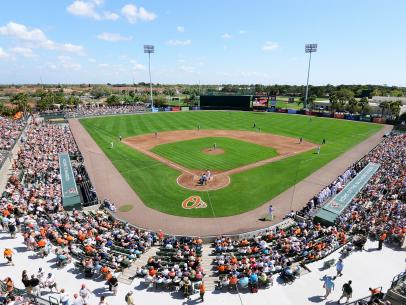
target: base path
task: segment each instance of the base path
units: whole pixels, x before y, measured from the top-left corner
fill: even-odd
[[[130,137],[123,140],[124,143],[148,156],[165,164],[168,166],[180,171],[181,175],[177,179],[177,183],[184,188],[201,191],[216,190],[223,188],[229,185],[231,180],[229,175],[241,172],[289,157],[316,148],[315,144],[304,141],[300,144],[298,139],[274,134],[248,131],[222,130],[179,130],[177,131],[167,131],[156,134],[146,134]],[[231,138],[275,149],[278,154],[278,156],[251,163],[226,171],[212,171],[213,176],[206,185],[197,184],[204,169],[196,170],[189,169],[151,151],[155,146],[175,142],[203,138],[208,137],[222,137]],[[206,147],[205,152],[214,154],[224,152],[221,148],[214,150]]]
[[[160,229],[169,234],[204,236],[214,236],[224,234],[235,234],[265,228],[281,220],[291,209],[297,210],[306,205],[307,201],[346,170],[350,165],[360,159],[379,143],[383,135],[391,131],[393,127],[386,125],[378,132],[321,168],[303,180],[263,205],[248,212],[233,216],[214,218],[190,218],[166,214],[150,208],[144,204],[111,162],[83,127],[77,119],[70,119],[69,124],[80,150],[84,157],[85,165],[91,180],[96,189],[100,199],[108,198],[119,207],[130,203],[135,206],[130,213],[116,212],[117,217],[143,228],[156,231]],[[273,221],[264,222],[259,220],[266,214],[271,203],[275,209],[275,217]]]

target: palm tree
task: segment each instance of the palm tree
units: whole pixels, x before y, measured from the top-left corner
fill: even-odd
[[[358,104],[361,108],[361,114],[364,114],[364,110],[365,110],[369,103],[367,97],[362,97],[358,102]]]
[[[383,101],[385,102],[381,102],[379,105],[379,108],[381,108],[381,115],[383,118],[385,111],[386,109],[387,111],[389,104],[387,101]]]
[[[348,100],[348,110],[352,115],[355,111],[356,113],[356,108],[358,103],[357,102],[355,98],[353,97]]]
[[[317,97],[314,95],[312,95],[308,97],[308,104],[311,111],[314,107],[314,103]]]
[[[28,109],[29,109],[28,100],[28,95],[25,93],[18,93],[11,98],[11,102],[17,106],[17,111],[22,111],[24,115],[25,116]]]
[[[335,112],[336,109],[337,111],[338,99],[337,94],[335,92],[331,92],[329,96],[330,107],[331,109],[331,113]]]
[[[397,100],[399,101],[393,101],[389,103],[388,107],[391,113],[391,115],[395,117],[396,118],[398,118],[400,113],[401,107],[401,101]]]
[[[120,101],[119,97],[116,95],[111,95],[107,98],[106,103],[109,105],[118,105]]]

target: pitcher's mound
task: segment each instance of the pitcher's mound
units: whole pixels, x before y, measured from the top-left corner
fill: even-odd
[[[202,191],[211,190],[215,190],[223,188],[229,185],[230,181],[230,177],[228,175],[224,174],[214,174],[214,175],[210,181],[208,181],[206,185],[199,185],[198,183],[199,179],[199,175],[197,175],[190,173],[182,173],[177,179],[177,183],[181,186],[185,188],[195,190]]]
[[[220,148],[212,149],[214,148],[206,148],[202,150],[203,152],[207,154],[214,155],[223,154],[224,152],[224,150]]]

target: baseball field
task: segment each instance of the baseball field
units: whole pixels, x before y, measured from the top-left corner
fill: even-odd
[[[272,113],[226,112],[189,112],[131,115],[81,119],[81,123],[128,183],[140,197],[145,205],[168,214],[191,217],[215,217],[235,215],[251,210],[265,203],[340,155],[358,143],[380,130],[380,125],[341,120]],[[205,204],[200,208],[186,209],[182,207],[182,203],[192,196],[199,196]],[[214,175],[207,185],[199,186],[194,179],[209,169]],[[320,154],[314,153],[320,145]],[[303,137],[303,143],[299,143],[299,137]],[[324,138],[327,144],[320,144]]]

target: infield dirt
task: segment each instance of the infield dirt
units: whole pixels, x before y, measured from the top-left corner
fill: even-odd
[[[177,179],[177,183],[184,188],[203,191],[220,189],[226,187],[231,182],[230,175],[241,172],[273,162],[313,149],[317,146],[312,143],[304,141],[299,144],[299,139],[266,133],[247,131],[221,130],[180,130],[178,131],[170,131],[141,135],[127,138],[123,140],[124,143],[148,156],[165,164],[181,172],[181,175]],[[226,137],[256,144],[275,149],[278,154],[278,156],[252,163],[229,170],[225,171],[214,171],[212,178],[206,185],[199,185],[198,182],[203,170],[192,170],[170,160],[151,151],[155,146],[174,142],[198,139],[208,137]]]

